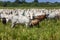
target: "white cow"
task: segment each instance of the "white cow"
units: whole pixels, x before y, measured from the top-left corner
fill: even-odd
[[[10,27],[14,27],[14,25],[18,23],[23,24],[25,24],[27,28],[28,24],[29,26],[30,18],[22,15],[15,15],[12,19],[12,26]]]

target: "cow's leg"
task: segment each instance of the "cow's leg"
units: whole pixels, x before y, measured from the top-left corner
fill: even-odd
[[[16,22],[12,23],[11,28],[15,27],[15,23]]]
[[[37,27],[39,28],[40,27],[39,22]]]
[[[12,29],[14,26],[14,24],[12,24],[11,27]]]
[[[34,26],[30,23],[29,22],[29,27],[33,28],[32,27]]]
[[[28,23],[25,23],[27,29],[28,26]]]
[[[13,25],[12,23],[11,28],[13,28],[14,23]]]

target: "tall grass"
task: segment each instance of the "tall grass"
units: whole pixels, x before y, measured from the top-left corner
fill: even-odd
[[[24,27],[21,25],[16,25],[16,27],[14,28],[9,27],[11,26],[11,23],[6,24],[8,25],[3,25],[0,21],[0,40],[60,40],[60,20],[51,20],[53,19],[49,20],[45,19],[47,20],[42,20],[44,21],[40,22],[40,28],[35,27],[31,28],[26,28],[24,25]]]

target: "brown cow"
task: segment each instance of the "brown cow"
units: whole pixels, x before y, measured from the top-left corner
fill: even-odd
[[[41,21],[46,18],[47,18],[48,15],[44,14],[46,15],[42,15],[34,17],[35,19],[39,19]]]
[[[36,26],[36,24],[39,28],[39,21],[41,20],[37,19],[33,19],[32,21],[31,19],[30,26]]]

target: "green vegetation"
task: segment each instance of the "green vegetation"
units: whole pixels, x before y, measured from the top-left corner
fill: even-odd
[[[60,7],[0,7],[0,9],[8,9],[6,8],[11,9],[17,9],[15,8],[20,9],[34,9],[32,8],[39,9],[60,9]]]
[[[11,23],[7,23],[7,25],[3,25],[0,20],[0,40],[60,40],[60,20],[55,20],[57,19],[53,20],[55,19],[48,20],[46,19],[40,22],[40,28],[35,27],[31,28],[26,28],[25,26],[21,25],[18,24],[18,26],[17,24],[15,28],[11,28],[10,25],[11,27]],[[53,3],[47,2],[43,2],[39,3],[39,2],[35,0],[34,2],[28,3],[24,1],[26,0],[21,1],[17,0],[19,1],[16,0],[15,2],[9,2],[11,1],[5,2],[0,1],[0,8],[7,8],[11,9],[12,7],[12,9],[19,8],[23,8],[21,9],[26,8],[45,8],[50,9],[53,8],[51,9],[56,8],[60,8],[60,3],[57,2]]]
[[[26,2],[26,0],[16,0],[13,2],[8,1],[6,2],[0,1],[0,7],[60,7],[60,2],[50,3],[52,2],[38,2],[38,0],[34,0],[33,2]]]
[[[55,19],[48,20],[46,19],[41,22],[40,23],[40,28],[35,27],[31,28],[26,28],[25,26],[21,25],[16,25],[16,27],[14,28],[9,27],[11,26],[11,23],[6,24],[8,25],[3,25],[0,21],[0,40],[60,40],[60,20],[53,20]]]

